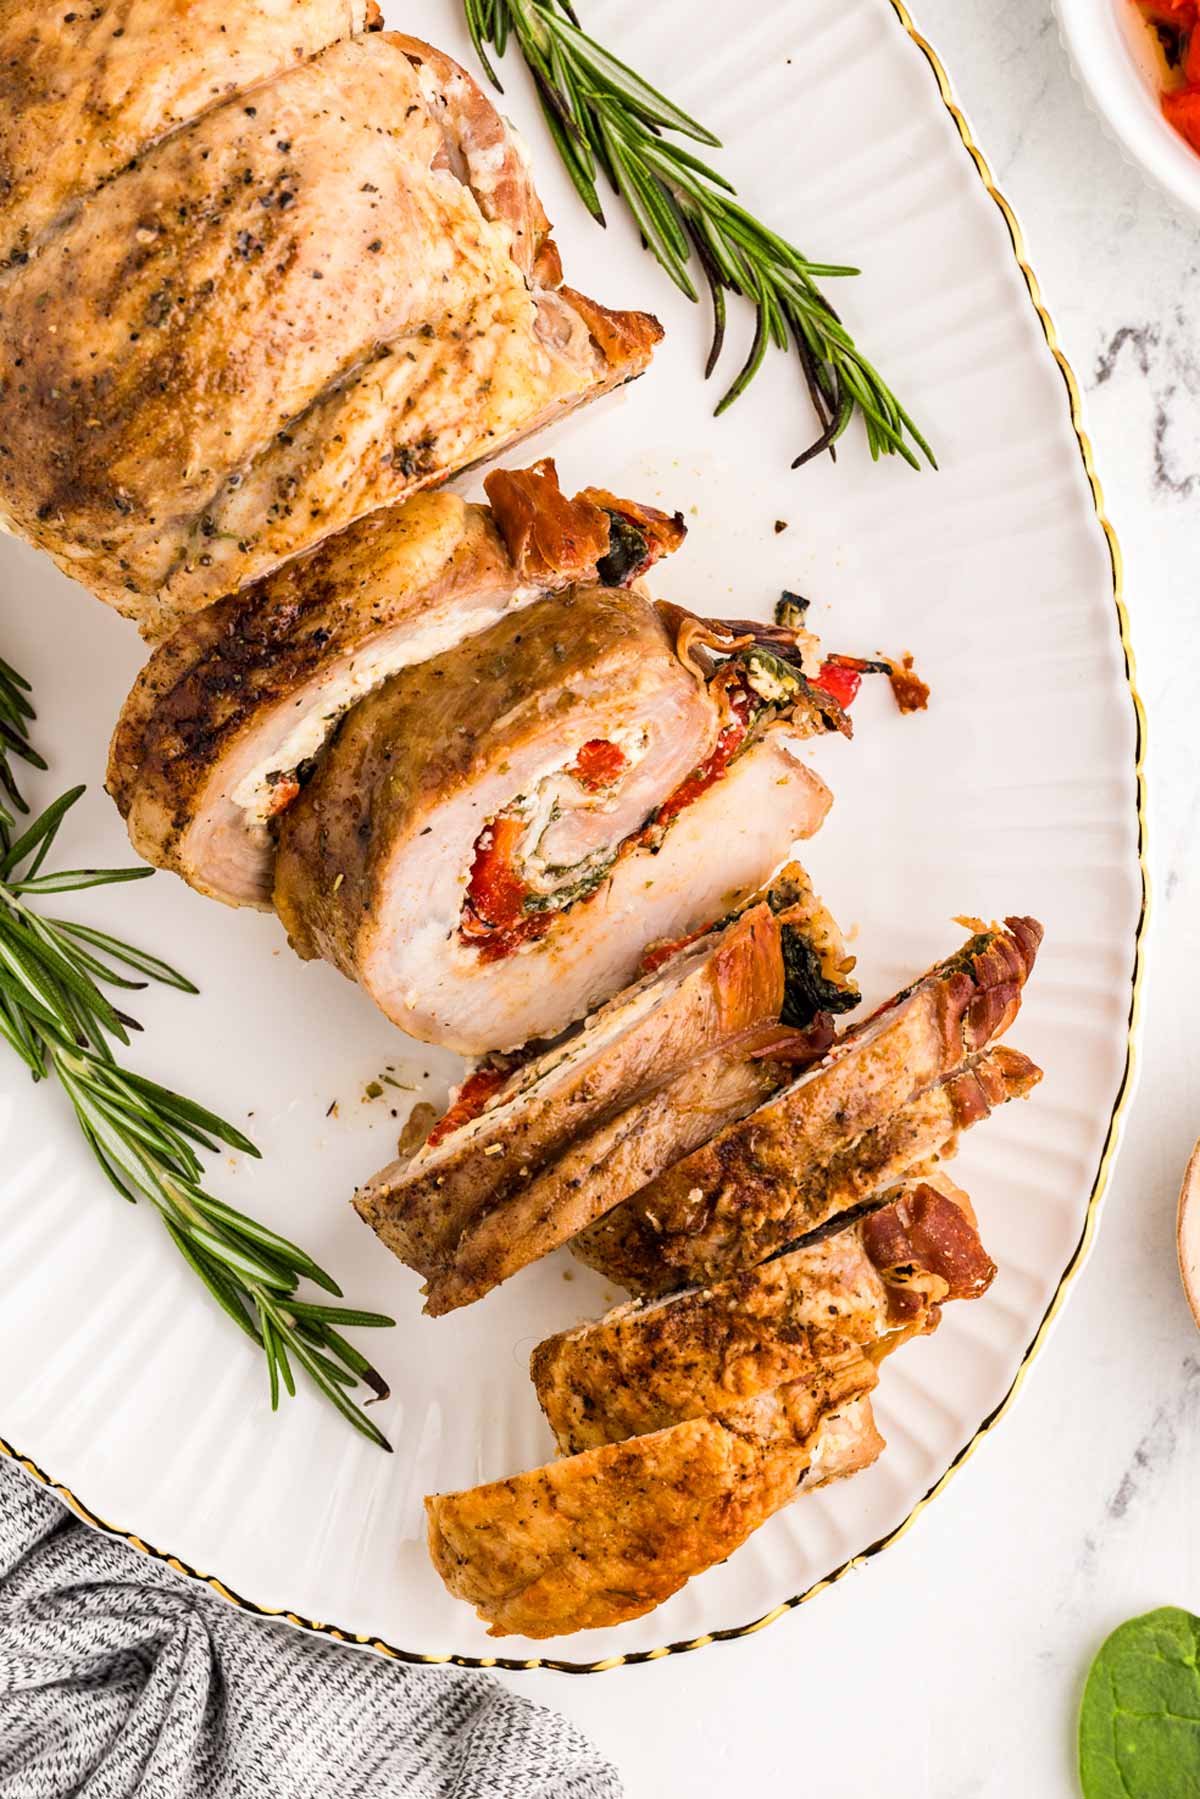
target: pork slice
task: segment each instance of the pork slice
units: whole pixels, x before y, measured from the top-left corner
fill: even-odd
[[[818,828],[830,801],[826,788],[796,755],[796,738],[821,721],[789,715],[769,725],[728,770],[674,819],[660,845],[643,841],[643,826],[713,750],[724,720],[719,696],[676,654],[674,636],[642,593],[581,585],[388,682],[350,712],[313,779],[280,822],[274,901],[302,956],[323,955],[366,989],[389,1017],[415,1036],[475,1054],[552,1038],[635,978],[645,943],[702,928],[759,889],[796,840]],[[468,932],[464,900],[498,820],[524,808],[520,829],[536,836],[538,864],[551,888],[533,935],[505,951]],[[572,770],[583,747],[598,742],[619,748],[625,762],[614,782],[598,791],[581,787]]]
[[[465,1237],[487,1214],[512,1203],[527,1204],[541,1178],[569,1144],[592,1141],[593,1133],[723,1045],[777,1019],[783,997],[783,969],[778,926],[764,903],[678,956],[666,968],[613,999],[571,1036],[517,1069],[477,1115],[412,1157],[392,1163],[355,1197],[356,1208],[394,1252],[427,1277],[448,1269]],[[750,1073],[751,1091],[762,1094],[766,1078],[779,1079],[763,1063],[761,1079]]]
[[[505,1480],[426,1500],[431,1559],[451,1594],[473,1605],[493,1636],[513,1634],[540,1639],[621,1623],[651,1611],[695,1576],[730,1555],[750,1534],[796,1495],[801,1479],[814,1465],[818,1482],[832,1478],[877,1453],[867,1400],[820,1417],[811,1434],[761,1439],[709,1417],[689,1420],[663,1431],[594,1449]]]
[[[847,1131],[819,1154],[801,1153],[803,1126],[794,1133],[787,1100],[796,1103],[797,1086],[786,1090],[746,1119],[728,1128],[581,1234],[571,1248],[584,1261],[635,1294],[660,1295],[690,1284],[703,1285],[755,1265],[791,1242],[873,1198],[935,1157],[950,1154],[959,1134],[1008,1100],[1027,1096],[1042,1074],[1026,1056],[1002,1045],[968,1059],[864,1130]]]
[[[575,1142],[542,1173],[484,1212],[461,1236],[429,1278],[425,1310],[435,1317],[480,1298],[498,1284],[567,1241],[729,1123],[750,1113],[779,1083],[776,1065],[729,1047],[707,1057]]]
[[[821,1171],[829,1163],[855,1175],[843,1152],[860,1139],[890,1144],[882,1166],[895,1165],[895,1133],[884,1127],[909,1115],[905,1108],[1007,1030],[1016,1014],[1043,935],[1036,920],[1014,917],[1004,926],[978,932],[957,952],[842,1036],[819,1064],[806,1070],[762,1109],[675,1167],[646,1194],[635,1196],[585,1234],[576,1252],[634,1291],[662,1293],[687,1282],[671,1269],[674,1254],[685,1257],[684,1240],[695,1235],[697,1279],[707,1278],[704,1244],[711,1241],[715,1273],[732,1271],[720,1259],[727,1253],[738,1267],[749,1266],[836,1213],[838,1204],[815,1197]],[[935,1131],[949,1101],[945,1092],[933,1100],[928,1128]],[[618,1271],[628,1258],[629,1281]],[[808,1195],[793,1206],[792,1193]]]
[[[878,1210],[824,1238],[705,1288],[693,1288],[651,1304],[632,1302],[542,1342],[531,1355],[531,1376],[561,1452],[570,1453],[741,1404],[757,1405],[786,1383],[804,1383],[817,1396],[868,1353],[875,1361],[915,1331],[936,1324],[940,1301],[982,1293],[995,1270],[980,1244],[967,1197],[938,1170],[914,1179],[886,1195]]]

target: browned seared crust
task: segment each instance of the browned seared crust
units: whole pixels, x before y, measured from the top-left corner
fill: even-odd
[[[629,1442],[610,1445],[502,1481],[426,1500],[430,1556],[450,1592],[474,1606],[493,1636],[516,1634],[539,1639],[625,1622],[655,1608],[694,1576],[732,1553],[756,1528],[792,1498],[812,1456],[812,1440],[766,1448],[711,1418],[701,1418]]]
[[[910,1182],[864,1220],[706,1289],[691,1289],[657,1305],[626,1304],[598,1321],[560,1333],[537,1346],[531,1358],[531,1377],[561,1452],[568,1453],[665,1427],[684,1419],[758,1400],[787,1383],[802,1383],[815,1398],[832,1391],[831,1382],[853,1376],[865,1348],[876,1361],[899,1341],[936,1323],[940,1301],[981,1293],[995,1271],[978,1239],[966,1196],[940,1175]]]
[[[605,1216],[572,1243],[574,1254],[635,1294],[654,1295],[719,1278],[753,1266],[782,1246],[876,1196],[936,1155],[949,1153],[959,1132],[984,1118],[998,1105],[1026,1095],[1042,1076],[1036,1066],[1019,1052],[1000,1046],[967,1062],[897,1107],[879,1123],[843,1137],[817,1157],[788,1119],[787,1092],[667,1171],[658,1181]]]
[[[635,1158],[624,1192],[636,1191],[638,1169],[658,1171],[693,1121],[733,1115],[730,1105],[749,1110],[780,1078],[772,1069],[750,1062],[740,1042],[727,1073],[713,1066],[712,1051],[776,1020],[783,998],[783,966],[777,925],[767,905],[758,905],[727,928],[679,983],[662,980],[663,999],[560,1079],[550,1070],[528,1097],[506,1106],[499,1093],[493,1124],[486,1116],[411,1171],[405,1161],[391,1165],[355,1197],[355,1207],[393,1252],[432,1281],[427,1310],[438,1313],[479,1295],[571,1234],[619,1196],[614,1185],[623,1155]],[[692,1067],[700,1069],[690,1110],[670,1084]],[[619,996],[593,1023],[598,1039],[627,996]],[[510,1083],[515,1093],[524,1092],[523,1070]]]
[[[530,1357],[531,1378],[561,1453],[566,1454],[658,1430],[690,1418],[723,1411],[793,1381],[809,1382],[861,1360],[859,1344],[872,1342],[887,1330],[886,1293],[851,1232],[847,1244],[832,1238],[810,1282],[789,1265],[786,1257],[706,1289],[694,1289],[652,1308],[623,1307],[593,1325],[563,1332],[540,1343]]]
[[[187,619],[152,654],[126,701],[111,743],[107,787],[129,825],[132,842],[146,860],[188,876],[177,855],[180,839],[194,819],[196,800],[224,752],[261,715],[292,695],[338,657],[348,656],[396,626],[416,620],[435,598],[442,604],[485,584],[516,587],[516,575],[487,509],[442,493],[418,495],[401,506],[379,510],[244,590]]]
[[[17,530],[156,637],[182,615],[242,586],[356,519],[482,458],[645,367],[659,327],[641,314],[610,314],[557,289],[558,263],[524,162],[477,84],[437,51],[395,33],[336,37],[328,0],[314,0],[312,43],[299,31],[300,58],[271,63],[279,44],[269,41],[250,104],[235,90],[244,71],[219,41],[259,22],[266,0],[236,0],[212,32],[218,93],[197,109],[165,83],[166,114],[179,100],[186,118],[168,131],[135,96],[127,113],[116,103],[118,164],[97,187],[98,170],[67,173],[93,185],[44,237],[37,254],[8,268],[0,327],[0,505]],[[113,66],[111,32],[76,53],[60,34],[18,33],[9,84],[99,81],[101,108]],[[180,55],[183,86],[199,81],[200,54],[185,33],[155,50]]]
[[[0,267],[21,266],[55,220],[162,136],[220,103],[231,93],[254,87],[364,25],[363,6],[350,0],[240,0],[236,29],[229,29],[230,0],[106,0],[103,5],[49,6],[34,0],[4,0],[0,7]]]
[[[799,1378],[766,1388],[744,1400],[722,1402],[710,1414],[742,1436],[750,1437],[765,1449],[785,1449],[797,1442],[811,1440],[823,1422],[866,1400],[880,1382],[876,1363],[853,1346],[847,1346],[812,1364]],[[805,1470],[804,1485],[809,1484],[809,1472]]]

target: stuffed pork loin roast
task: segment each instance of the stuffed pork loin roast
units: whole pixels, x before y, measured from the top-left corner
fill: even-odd
[[[803,738],[848,725],[836,702],[810,679],[820,666],[807,633],[780,627],[729,628],[596,582],[537,603],[442,655],[393,676],[347,715],[309,782],[279,821],[274,901],[298,954],[324,957],[361,984],[388,1016],[415,1037],[476,1055],[553,1037],[633,978],[648,942],[696,932],[759,889],[795,843],[820,827],[830,793],[802,758]]]
[[[491,1057],[464,1083],[418,1153],[385,1169],[354,1198],[357,1211],[394,1253],[426,1278],[426,1311],[436,1316],[472,1301],[565,1241],[728,1123],[752,1110],[782,1084],[797,1061],[818,1056],[833,1038],[832,1015],[858,1002],[839,932],[797,865],[790,866],[744,912],[675,950],[665,945],[650,953],[651,971],[556,1044],[527,1060]]]
[[[242,586],[374,509],[438,482],[644,369],[661,330],[646,314],[609,312],[567,287],[523,150],[469,75],[439,51],[403,34],[361,31],[367,13],[358,0],[115,0],[98,7],[49,9],[33,0],[0,0],[0,515],[71,575],[158,638],[183,616]]]
[[[270,906],[275,852],[273,824],[296,796],[302,777],[345,711],[390,674],[428,658],[581,578],[630,582],[683,540],[682,521],[595,488],[569,499],[560,490],[553,461],[544,460],[525,470],[495,470],[484,481],[490,505],[473,505],[443,490],[378,510],[257,582],[187,618],[155,650],[125,703],[110,750],[108,785],[140,854],[225,903]]]

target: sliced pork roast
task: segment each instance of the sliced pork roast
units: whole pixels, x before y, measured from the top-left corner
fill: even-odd
[[[836,703],[776,650],[653,604],[640,591],[581,585],[507,618],[442,656],[396,674],[349,712],[310,781],[279,822],[274,901],[299,955],[323,956],[364,987],[389,1017],[415,1037],[473,1054],[551,1038],[632,979],[648,942],[686,936],[758,890],[795,842],[819,828],[831,799],[825,786],[801,758],[802,738],[845,724]]]
[[[140,854],[225,903],[271,906],[274,853],[272,823],[298,794],[302,777],[347,708],[399,669],[430,658],[520,608],[583,577],[626,583],[683,540],[683,522],[613,495],[564,497],[552,460],[524,470],[492,472],[485,483],[491,505],[471,505],[447,492],[427,493],[371,514],[249,587],[189,617],[155,650],[126,702],[110,750],[108,785]]]
[[[662,961],[655,953],[656,968],[548,1051],[508,1072],[503,1060],[486,1063],[468,1079],[417,1155],[391,1164],[354,1198],[357,1210],[395,1254],[427,1278],[427,1311],[436,1315],[480,1297],[501,1281],[550,1251],[732,1120],[745,1115],[786,1080],[802,1046],[815,1056],[832,1037],[831,1008],[842,1010],[857,1001],[837,927],[812,893],[802,870],[793,864],[748,910]]]
[[[645,367],[661,329],[647,314],[610,312],[561,285],[561,268],[523,151],[469,75],[437,50],[395,32],[338,36],[360,20],[351,6],[227,0],[225,5],[140,0],[58,16],[14,1],[0,9],[0,40],[6,44],[0,243],[9,247],[0,312],[0,507],[12,527],[153,636],[364,515],[484,458]],[[36,198],[47,143],[54,145],[44,204]]]
[[[958,1134],[1008,1099],[1027,1095],[1041,1073],[1023,1054],[1001,1047],[987,1048],[1013,1021],[1041,939],[1041,927],[1032,919],[1016,918],[972,937],[962,950],[842,1037],[825,1058],[744,1120],[734,1123],[589,1228],[571,1246],[580,1258],[632,1292],[650,1296],[717,1279],[753,1265],[841,1213],[865,1202],[953,1146]]]
[[[758,1438],[740,1423],[735,1429],[714,1416],[692,1419],[656,1433],[595,1448],[512,1478],[426,1500],[430,1557],[450,1592],[473,1605],[493,1636],[516,1634],[539,1639],[626,1622],[651,1610],[704,1570],[723,1560],[802,1489],[851,1473],[882,1449],[865,1397],[814,1414],[804,1406],[791,1434]]]
[[[996,1272],[979,1239],[968,1198],[939,1170],[904,1184],[861,1220],[710,1287],[690,1290],[647,1305],[637,1301],[546,1340],[533,1351],[530,1373],[561,1452],[570,1454],[749,1402],[758,1403],[788,1383],[806,1383],[817,1399],[854,1371],[864,1352],[875,1363],[914,1333],[934,1328],[945,1300],[980,1296]]]

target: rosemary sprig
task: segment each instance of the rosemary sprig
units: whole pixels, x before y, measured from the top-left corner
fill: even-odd
[[[30,684],[14,669],[0,658],[0,849],[7,850],[16,821],[15,814],[27,814],[29,809],[21,793],[12,765],[14,756],[41,771],[48,765],[29,741],[29,727],[36,715],[29,698]]]
[[[391,1326],[388,1316],[298,1298],[301,1279],[341,1298],[336,1282],[298,1246],[206,1192],[199,1151],[217,1153],[222,1144],[255,1157],[259,1152],[241,1131],[204,1107],[123,1066],[113,1050],[141,1028],[104,990],[137,991],[153,981],[193,994],[196,986],[167,963],[95,928],[44,913],[36,903],[48,895],[150,877],[150,867],[44,870],[44,864],[62,823],[85,789],[69,789],[15,838],[16,813],[29,813],[8,759],[15,755],[40,768],[46,765],[28,743],[29,685],[0,661],[0,827],[0,1033],[37,1081],[56,1075],[72,1105],[81,1133],[113,1188],[131,1203],[144,1198],[155,1207],[172,1241],[216,1302],[266,1354],[272,1409],[278,1406],[281,1385],[295,1395],[294,1362],[358,1431],[386,1450],[387,1439],[352,1396],[361,1383],[378,1399],[388,1395],[386,1382],[338,1329]]]
[[[582,30],[570,0],[462,0],[473,45],[494,85],[501,87],[486,47],[503,56],[510,35],[515,39],[534,80],[547,126],[577,191],[597,223],[606,223],[596,181],[601,173],[630,209],[644,242],[680,290],[694,302],[700,298],[691,272],[694,258],[712,299],[713,339],[704,375],[712,376],[724,347],[729,293],[751,301],[757,318],[749,355],[714,410],[719,415],[743,393],[762,365],[769,345],[794,346],[819,426],[818,436],[791,464],[796,468],[834,447],[855,414],[861,415],[873,459],[893,452],[918,469],[920,453],[935,468],[934,453],[905,409],[858,347],[816,283],[859,273],[854,267],[813,262],[745,209],[729,181],[669,134],[718,149],[720,140]]]

